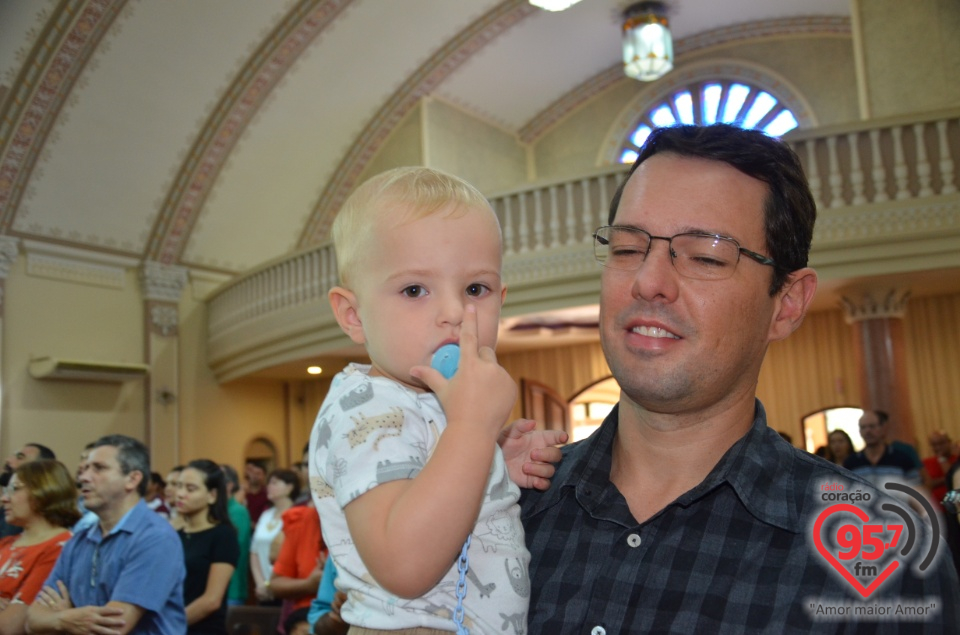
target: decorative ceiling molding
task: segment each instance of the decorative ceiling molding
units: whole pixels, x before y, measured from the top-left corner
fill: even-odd
[[[179,170],[158,214],[147,243],[146,258],[165,264],[180,262],[192,230],[218,176],[230,153],[253,118],[265,102],[277,84],[313,41],[336,19],[353,0],[300,0],[258,48],[240,71],[207,120]]]
[[[336,169],[314,208],[298,243],[300,249],[321,242],[327,238],[333,219],[369,162],[403,118],[424,96],[428,95],[468,59],[501,34],[529,15],[540,10],[524,0],[504,0],[485,15],[470,24],[435,53],[405,81],[380,109],[366,126]]]
[[[769,37],[821,35],[840,35],[849,36],[851,32],[850,20],[846,17],[818,17],[814,16],[760,21],[724,27],[678,40],[674,45],[675,57],[679,59],[696,51],[741,40],[751,40]],[[621,64],[616,64],[584,82],[566,94],[535,116],[518,131],[518,137],[522,143],[533,143],[557,123],[595,96],[600,94],[621,81],[634,81],[624,76]]]
[[[38,158],[62,107],[87,63],[125,4],[127,0],[63,0],[54,8],[41,33],[21,67],[21,71],[6,97],[0,117],[0,232],[5,233],[11,229],[20,202]]]

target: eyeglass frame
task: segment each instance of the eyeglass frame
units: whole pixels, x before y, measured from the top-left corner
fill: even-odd
[[[638,227],[623,225],[606,225],[600,227],[593,233],[594,245],[594,257],[601,266],[615,270],[630,271],[639,271],[649,255],[654,240],[663,240],[667,242],[671,263],[680,275],[684,275],[676,266],[676,253],[672,248],[672,240],[678,237],[689,236],[711,238],[730,242],[738,249],[738,256],[731,273],[731,277],[740,259],[740,254],[744,254],[752,260],[762,265],[776,267],[777,263],[773,259],[743,247],[737,240],[731,237],[707,232],[682,232],[669,237],[654,235],[647,231]],[[602,230],[622,230],[644,234],[649,238],[649,243],[639,266],[635,269],[618,269],[600,261],[597,255],[597,248],[601,240],[607,240],[598,235]]]

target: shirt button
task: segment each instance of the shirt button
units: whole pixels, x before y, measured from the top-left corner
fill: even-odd
[[[627,542],[630,547],[636,547],[640,546],[641,542],[641,538],[638,534],[632,533],[627,537]]]
[[[591,631],[591,635],[606,635],[606,630],[601,626],[594,626]]]

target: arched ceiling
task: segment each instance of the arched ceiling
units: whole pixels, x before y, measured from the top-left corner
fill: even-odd
[[[424,95],[435,96],[515,134],[523,143],[533,140],[558,118],[610,81],[619,81],[619,13],[623,0],[586,0],[562,13],[547,13],[521,0],[70,0],[2,0],[0,14],[0,233],[81,249],[232,274],[325,238],[332,216],[391,131]],[[737,25],[849,16],[848,0],[674,0],[671,19],[678,46],[692,46],[706,34],[726,31],[736,38]]]

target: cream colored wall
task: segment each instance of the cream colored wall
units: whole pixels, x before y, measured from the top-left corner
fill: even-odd
[[[865,111],[872,117],[885,117],[944,108],[960,104],[960,4],[954,0],[933,0],[905,3],[900,0],[851,0],[852,17],[860,35],[858,45],[864,70]]]
[[[426,165],[461,176],[483,192],[498,191],[512,188],[524,183],[526,172],[526,151],[518,142],[516,136],[481,120],[441,100],[429,99],[424,102],[424,141]]]
[[[621,111],[637,94],[639,83],[632,80],[623,80],[587,102],[570,114],[536,141],[533,146],[536,179],[557,179],[581,174],[596,167],[599,148],[606,136],[610,127]]]
[[[142,303],[136,274],[130,270],[122,280],[123,288],[117,289],[32,276],[25,272],[25,258],[21,255],[6,281],[4,297],[2,384],[2,451],[4,458],[29,441],[48,445],[71,469],[75,467],[80,451],[85,444],[105,434],[122,433],[143,439],[144,430],[144,392],[142,379],[118,384],[33,379],[28,372],[28,363],[32,356],[50,356],[95,361],[141,363],[143,359]]]
[[[206,458],[240,467],[245,457],[244,450],[249,442],[258,437],[268,438],[277,450],[280,464],[285,466],[290,446],[287,431],[287,409],[284,382],[277,380],[243,380],[220,385],[206,364],[206,324],[205,305],[188,291],[183,294],[180,304],[180,393],[177,403],[180,421],[179,458],[181,463],[198,458]]]
[[[783,78],[809,103],[816,121],[822,126],[859,120],[853,43],[849,36],[828,36],[808,37],[794,36],[783,38],[766,38],[745,42],[735,42],[699,51],[684,57],[677,70],[682,70],[684,65],[694,64],[710,58],[739,60],[766,69]]]
[[[392,168],[398,167],[424,164],[424,155],[422,145],[423,132],[421,106],[418,105],[407,114],[401,122],[393,131],[387,140],[371,161],[366,166],[357,182],[357,186],[375,175]]]
[[[809,104],[817,122],[821,125],[857,120],[858,116],[855,68],[852,43],[850,37],[832,36],[757,39],[749,42],[734,42],[697,51],[679,58],[675,73],[681,73],[685,67],[702,64],[704,60],[719,59],[765,68],[771,74],[785,78]],[[601,146],[608,134],[612,124],[626,107],[643,92],[654,93],[659,90],[656,85],[624,79],[589,101],[561,121],[534,143],[534,158],[537,179],[557,179],[585,173],[598,167]]]

